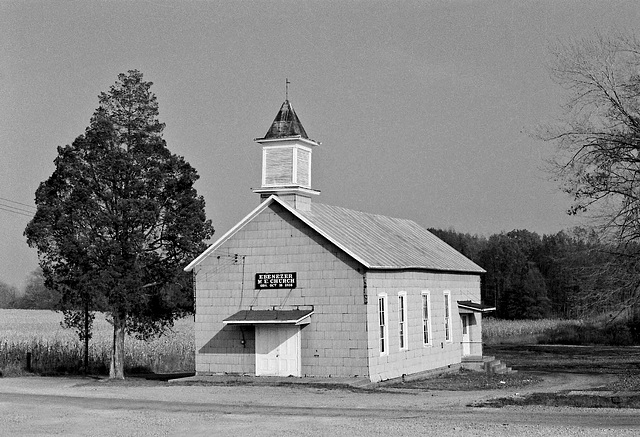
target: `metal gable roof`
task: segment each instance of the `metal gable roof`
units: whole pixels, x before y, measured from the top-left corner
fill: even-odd
[[[186,267],[184,271],[190,271],[209,255],[274,202],[280,205],[364,266],[371,269],[423,269],[441,271],[453,271],[478,274],[485,273],[483,269],[413,221],[366,213],[339,207],[320,204],[315,202],[311,204],[311,211],[304,212],[297,210],[276,196],[271,196],[226,233]]]
[[[321,204],[313,202],[309,212],[295,211],[307,219],[319,231],[369,268],[374,269],[421,269],[483,273],[483,269],[428,231],[411,220],[394,218],[386,216],[361,212],[339,207]]]

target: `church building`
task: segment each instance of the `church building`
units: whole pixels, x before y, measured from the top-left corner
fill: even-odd
[[[482,357],[481,314],[489,309],[480,303],[480,277],[484,270],[413,221],[362,212],[316,202],[320,192],[312,188],[312,153],[320,144],[309,138],[289,101],[285,100],[266,135],[255,140],[262,148],[262,187],[253,190],[260,198],[260,204],[184,269],[194,273],[196,312],[195,320],[196,370],[198,375],[223,374],[247,374],[261,376],[367,377],[374,382],[431,370],[443,369]]]

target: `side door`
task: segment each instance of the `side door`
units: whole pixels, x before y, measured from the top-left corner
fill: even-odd
[[[462,330],[462,356],[466,356],[470,355],[471,351],[469,321],[469,315],[465,314],[461,314]]]

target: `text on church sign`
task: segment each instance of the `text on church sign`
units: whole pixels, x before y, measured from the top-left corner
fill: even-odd
[[[296,288],[296,272],[285,272],[283,273],[256,273],[255,278],[255,289],[266,289],[289,288]]]

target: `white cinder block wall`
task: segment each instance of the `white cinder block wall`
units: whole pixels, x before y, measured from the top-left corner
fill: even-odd
[[[366,328],[366,307],[363,294],[364,284],[362,268],[337,248],[310,232],[290,213],[277,204],[273,204],[228,240],[197,267],[196,310],[196,370],[198,374],[225,373],[255,373],[255,335],[253,326],[223,326],[222,320],[242,309],[264,309],[274,306],[313,305],[314,309],[310,324],[301,328],[301,368],[303,376],[368,376],[368,338]],[[255,272],[297,272],[297,289],[254,290]]]
[[[480,301],[480,281],[478,275],[470,275],[450,273],[433,273],[417,271],[367,272],[367,282],[370,299],[368,306],[370,379],[375,382],[429,370],[441,368],[453,364],[460,364],[462,355],[462,327],[456,301]],[[379,343],[379,329],[378,296],[381,292],[387,294],[388,354],[381,355]],[[422,291],[430,291],[432,343],[425,347],[423,340],[422,307]],[[399,319],[398,296],[400,292],[406,292],[408,324],[405,333],[408,346],[405,350],[400,350],[399,337]],[[451,339],[448,343],[445,339],[444,316],[444,291],[449,291],[451,296]],[[482,355],[480,341],[472,351],[472,355]],[[480,316],[476,315],[477,327],[480,333]]]

